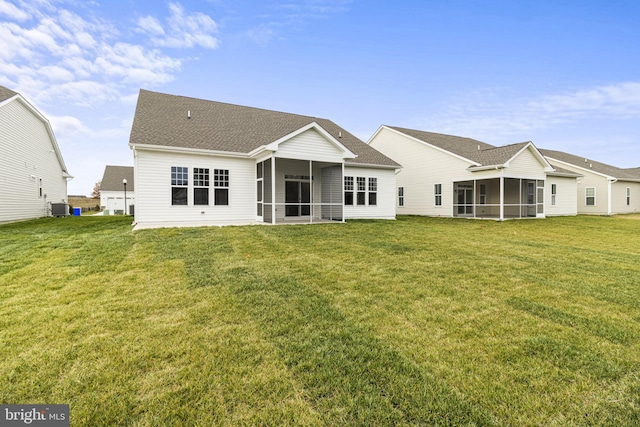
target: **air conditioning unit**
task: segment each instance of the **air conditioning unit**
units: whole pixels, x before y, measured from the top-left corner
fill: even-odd
[[[52,211],[52,215],[55,217],[66,217],[69,213],[68,209],[69,209],[67,204],[65,203],[52,203],[51,205]]]

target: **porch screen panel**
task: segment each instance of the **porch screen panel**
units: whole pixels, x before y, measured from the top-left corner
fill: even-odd
[[[342,170],[341,166],[323,167],[321,175],[322,186],[321,197],[321,214],[323,219],[341,221],[343,213],[342,201],[343,183]]]
[[[271,160],[263,161],[263,221],[267,223],[272,222],[272,187]]]

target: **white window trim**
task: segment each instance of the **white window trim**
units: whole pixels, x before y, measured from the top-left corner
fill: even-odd
[[[596,187],[585,187],[585,206],[597,206],[597,194]],[[587,204],[587,200],[589,196],[587,194],[587,190],[590,190],[588,189],[593,189],[593,197],[594,201],[593,205],[591,205]]]

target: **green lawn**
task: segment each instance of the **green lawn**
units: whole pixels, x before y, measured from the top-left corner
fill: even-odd
[[[640,425],[640,221],[619,217],[576,217],[502,222],[406,217],[393,221],[353,221],[343,224],[144,230],[133,233],[127,217],[74,217],[47,219],[0,226],[0,403],[69,403],[72,425],[223,425],[312,426],[463,425]]]

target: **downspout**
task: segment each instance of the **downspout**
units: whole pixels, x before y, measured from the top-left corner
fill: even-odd
[[[607,214],[608,216],[612,215],[612,184],[618,181],[617,177],[612,179],[608,179],[608,210]]]

